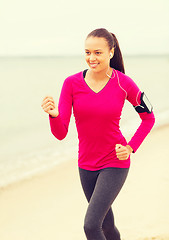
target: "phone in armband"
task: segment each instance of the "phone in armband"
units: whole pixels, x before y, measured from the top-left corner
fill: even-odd
[[[151,113],[153,109],[153,107],[149,100],[144,92],[141,93],[141,99],[140,97],[141,103],[141,104],[137,106],[134,106],[133,104],[133,106],[138,113],[147,112],[147,113]]]

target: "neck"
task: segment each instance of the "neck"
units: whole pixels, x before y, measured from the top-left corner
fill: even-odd
[[[91,70],[89,71],[90,73],[91,78],[97,81],[99,81],[107,78],[111,78],[112,72],[112,70],[109,66],[108,68],[99,72],[95,72]]]

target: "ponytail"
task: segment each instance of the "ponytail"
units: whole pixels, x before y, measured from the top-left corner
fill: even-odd
[[[111,57],[110,63],[110,67],[114,68],[114,69],[118,70],[123,73],[125,74],[124,64],[122,55],[119,45],[118,41],[116,37],[113,33],[110,34],[113,36],[114,42],[114,55],[112,59]]]
[[[110,63],[110,67],[111,67],[125,74],[124,64],[123,59],[119,45],[118,41],[116,37],[113,33],[108,32],[107,30],[103,28],[93,30],[91,33],[88,34],[87,38],[93,36],[91,37],[96,37],[105,38],[106,42],[107,41],[110,51],[113,47],[114,49],[114,55],[112,59],[111,57]]]

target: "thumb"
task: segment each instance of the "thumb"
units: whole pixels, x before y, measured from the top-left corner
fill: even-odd
[[[117,150],[117,149],[122,147],[122,145],[120,144],[116,144],[115,150]]]

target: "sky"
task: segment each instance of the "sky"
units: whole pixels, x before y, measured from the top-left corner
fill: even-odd
[[[102,27],[115,34],[119,42],[120,47],[123,53],[127,55],[162,54],[169,54],[169,0],[115,0],[117,1],[109,0],[87,0],[83,1],[79,0],[65,0],[61,1],[55,0],[0,0],[0,56],[38,56],[75,55],[84,54],[84,44],[87,34],[93,30]]]

